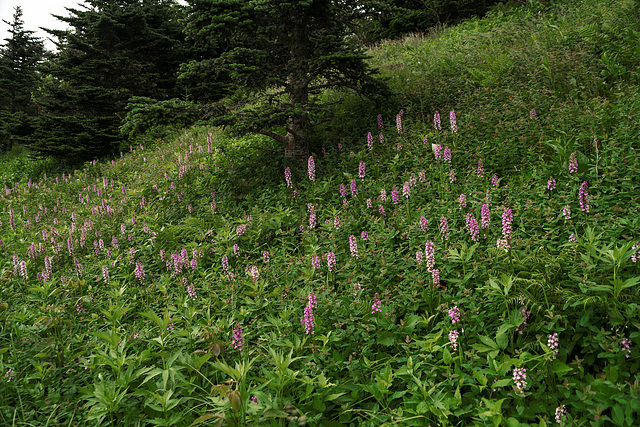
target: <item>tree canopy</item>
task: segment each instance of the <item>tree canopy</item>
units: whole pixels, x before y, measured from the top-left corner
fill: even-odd
[[[216,125],[225,125],[238,132],[256,132],[278,140],[288,158],[305,158],[310,152],[310,135],[319,136],[316,125],[331,120],[326,99],[335,101],[345,94],[354,92],[372,99],[389,99],[386,87],[367,64],[364,45],[385,38],[394,38],[411,31],[422,31],[439,22],[449,23],[468,16],[484,14],[489,6],[502,0],[439,0],[427,2],[416,0],[188,0],[186,7],[175,0],[84,0],[59,18],[69,30],[47,30],[56,40],[57,51],[45,57],[43,42],[24,29],[20,7],[10,23],[11,36],[0,49],[0,147],[9,150],[17,142],[28,145],[36,155],[52,155],[76,163],[115,153],[127,139],[163,126],[180,126],[203,120]]]
[[[31,93],[37,87],[39,80],[37,69],[45,57],[45,48],[42,40],[34,36],[34,31],[26,30],[22,18],[23,13],[20,6],[16,6],[12,20],[3,22],[9,26],[10,37],[4,40],[4,44],[0,48],[0,145],[3,150],[10,151],[15,142],[25,142],[33,132],[33,117],[36,111],[31,99]]]
[[[182,9],[173,1],[161,0],[86,0],[81,8],[68,8],[69,16],[55,16],[69,25],[70,31],[47,30],[58,39],[58,53],[44,67],[45,78],[36,98],[42,112],[39,122],[37,139],[31,149],[40,154],[71,157],[75,160],[87,160],[115,152],[122,138],[118,129],[124,116],[127,102],[133,95],[164,99],[177,96],[176,72],[185,55],[184,37],[181,30]]]
[[[374,72],[367,66],[363,49],[349,41],[349,24],[354,11],[350,2],[306,0],[191,0],[186,29],[190,40],[207,49],[212,56],[183,65],[183,78],[195,78],[212,75],[223,76],[230,83],[224,87],[234,93],[218,106],[217,123],[231,125],[236,130],[258,132],[272,137],[283,144],[285,156],[292,158],[301,158],[309,155],[309,132],[324,108],[317,95],[326,89],[349,90],[364,94],[380,92],[382,85],[374,79]]]

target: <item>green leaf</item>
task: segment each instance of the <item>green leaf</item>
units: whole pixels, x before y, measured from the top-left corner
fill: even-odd
[[[624,409],[623,408],[620,404],[615,404],[612,409],[612,420],[615,425],[620,426],[625,425]]]
[[[345,392],[340,392],[342,393],[336,393],[330,394],[326,396],[325,395],[325,400],[328,401],[332,401],[336,399],[345,394]]]
[[[496,351],[497,353],[497,349],[487,346],[483,344],[478,343],[474,343],[471,347],[479,352],[483,352]]]
[[[556,359],[553,363],[550,368],[550,372],[558,375],[559,378],[561,378],[568,373],[572,371],[572,368]]]
[[[505,378],[497,381],[493,383],[492,384],[491,386],[492,388],[503,387],[513,384],[513,380],[509,378]]]
[[[443,353],[443,362],[448,365],[451,364],[452,360],[452,357],[450,352],[448,348],[444,348]]]
[[[200,424],[213,418],[217,418],[223,420],[224,420],[224,414],[219,413],[213,414],[215,413],[207,413],[203,415],[194,420],[190,426],[194,426]]]
[[[520,426],[520,422],[516,419],[512,417],[511,417],[506,420],[508,426],[511,427],[518,427]]]
[[[478,337],[484,344],[492,349],[499,349],[499,347],[497,343],[493,340],[490,338],[486,336],[479,335]]]
[[[505,350],[509,343],[509,337],[505,330],[498,330],[496,337],[496,342],[500,349]]]
[[[277,409],[271,408],[266,410],[262,416],[263,420],[265,418],[286,418],[290,415],[284,411]]]
[[[614,365],[608,365],[605,370],[606,371],[607,379],[612,382],[615,383],[617,382],[619,375],[618,371],[618,367]]]
[[[326,410],[326,406],[322,399],[318,399],[320,398],[315,398],[313,401],[313,408],[317,411],[321,413],[325,411]]]

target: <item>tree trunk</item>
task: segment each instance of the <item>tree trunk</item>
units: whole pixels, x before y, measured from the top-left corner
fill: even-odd
[[[285,138],[283,142],[285,154],[285,157],[294,160],[306,160],[310,154],[306,122],[306,117],[300,114],[294,114],[289,119],[289,124]]]
[[[310,154],[309,149],[308,133],[309,129],[309,121],[306,114],[308,108],[309,100],[308,88],[309,82],[309,72],[308,68],[309,54],[305,41],[307,37],[304,25],[294,25],[292,30],[291,59],[292,67],[289,71],[287,82],[287,89],[289,96],[289,101],[291,106],[295,111],[289,116],[288,123],[286,140],[284,145],[285,155],[288,159],[306,160]]]
[[[310,124],[307,115],[309,104],[309,96],[308,89],[310,81],[309,63],[309,56],[308,49],[304,42],[307,38],[304,25],[295,25],[291,34],[292,41],[290,54],[291,58],[291,67],[288,71],[285,90],[289,97],[289,106],[293,111],[288,118],[286,135],[277,134],[271,131],[263,130],[259,132],[271,137],[283,145],[285,157],[294,162],[306,162],[310,154],[308,135]]]

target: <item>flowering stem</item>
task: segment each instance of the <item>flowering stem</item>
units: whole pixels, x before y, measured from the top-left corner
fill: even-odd
[[[509,240],[509,252],[508,250],[510,266],[512,276],[515,276],[512,251],[514,249],[511,247],[511,243]]]
[[[443,169],[442,165],[442,161],[438,163],[439,173],[439,192],[441,200],[444,200],[444,179],[442,169]]]
[[[462,358],[463,358],[462,346],[463,344],[462,339],[464,339],[464,337],[462,336],[460,340],[459,338],[458,349],[458,360],[456,361],[456,365],[457,371],[461,371]],[[465,335],[463,334],[462,334],[460,335]]]

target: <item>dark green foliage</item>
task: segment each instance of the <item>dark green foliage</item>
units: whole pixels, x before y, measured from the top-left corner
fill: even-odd
[[[155,136],[160,136],[171,130],[189,127],[202,117],[202,109],[196,104],[175,98],[164,101],[159,101],[145,97],[131,97],[127,106],[127,113],[120,128],[121,133],[131,139],[147,134],[150,132]]]
[[[46,79],[35,99],[43,112],[38,127],[38,139],[32,144],[32,150],[39,155],[51,155],[81,161],[111,154],[122,139],[118,128],[126,113],[127,102],[133,96],[143,96],[162,100],[176,96],[176,70],[185,57],[186,51],[179,21],[183,10],[172,1],[157,0],[141,2],[126,0],[117,1],[87,0],[81,9],[68,9],[70,17],[57,16],[72,29],[67,31],[49,30],[51,34],[58,37],[58,52],[45,66]]]
[[[12,21],[3,20],[4,23],[10,26],[10,36],[0,48],[0,149],[10,151],[15,143],[23,143],[28,141],[33,131],[33,116],[36,111],[31,99],[31,93],[37,85],[39,80],[37,68],[44,58],[45,52],[42,40],[34,36],[34,31],[24,30],[24,23],[22,19],[22,8],[16,6]]]
[[[235,130],[259,132],[272,137],[282,144],[287,157],[305,158],[309,153],[309,133],[324,109],[317,96],[326,89],[350,90],[366,94],[378,93],[382,87],[372,77],[372,72],[366,64],[364,52],[345,38],[352,12],[346,4],[328,1],[258,0],[246,2],[233,0],[213,1],[194,0],[189,2],[191,7],[187,27],[188,34],[195,43],[208,51],[211,57],[189,63],[183,69],[183,77],[205,79],[222,77],[223,83],[227,77],[233,81],[235,92],[224,103],[226,112],[215,122],[233,126]],[[222,84],[222,92],[230,89]],[[285,134],[273,132],[284,130]]]
[[[410,33],[426,32],[432,27],[438,24],[452,25],[475,16],[479,17],[484,16],[492,5],[505,2],[505,0],[431,0],[427,1],[421,0],[398,0],[382,1],[376,0],[374,1],[364,2],[363,8],[366,12],[362,18],[364,20],[360,36],[365,43],[374,43],[384,39],[395,39]]]

